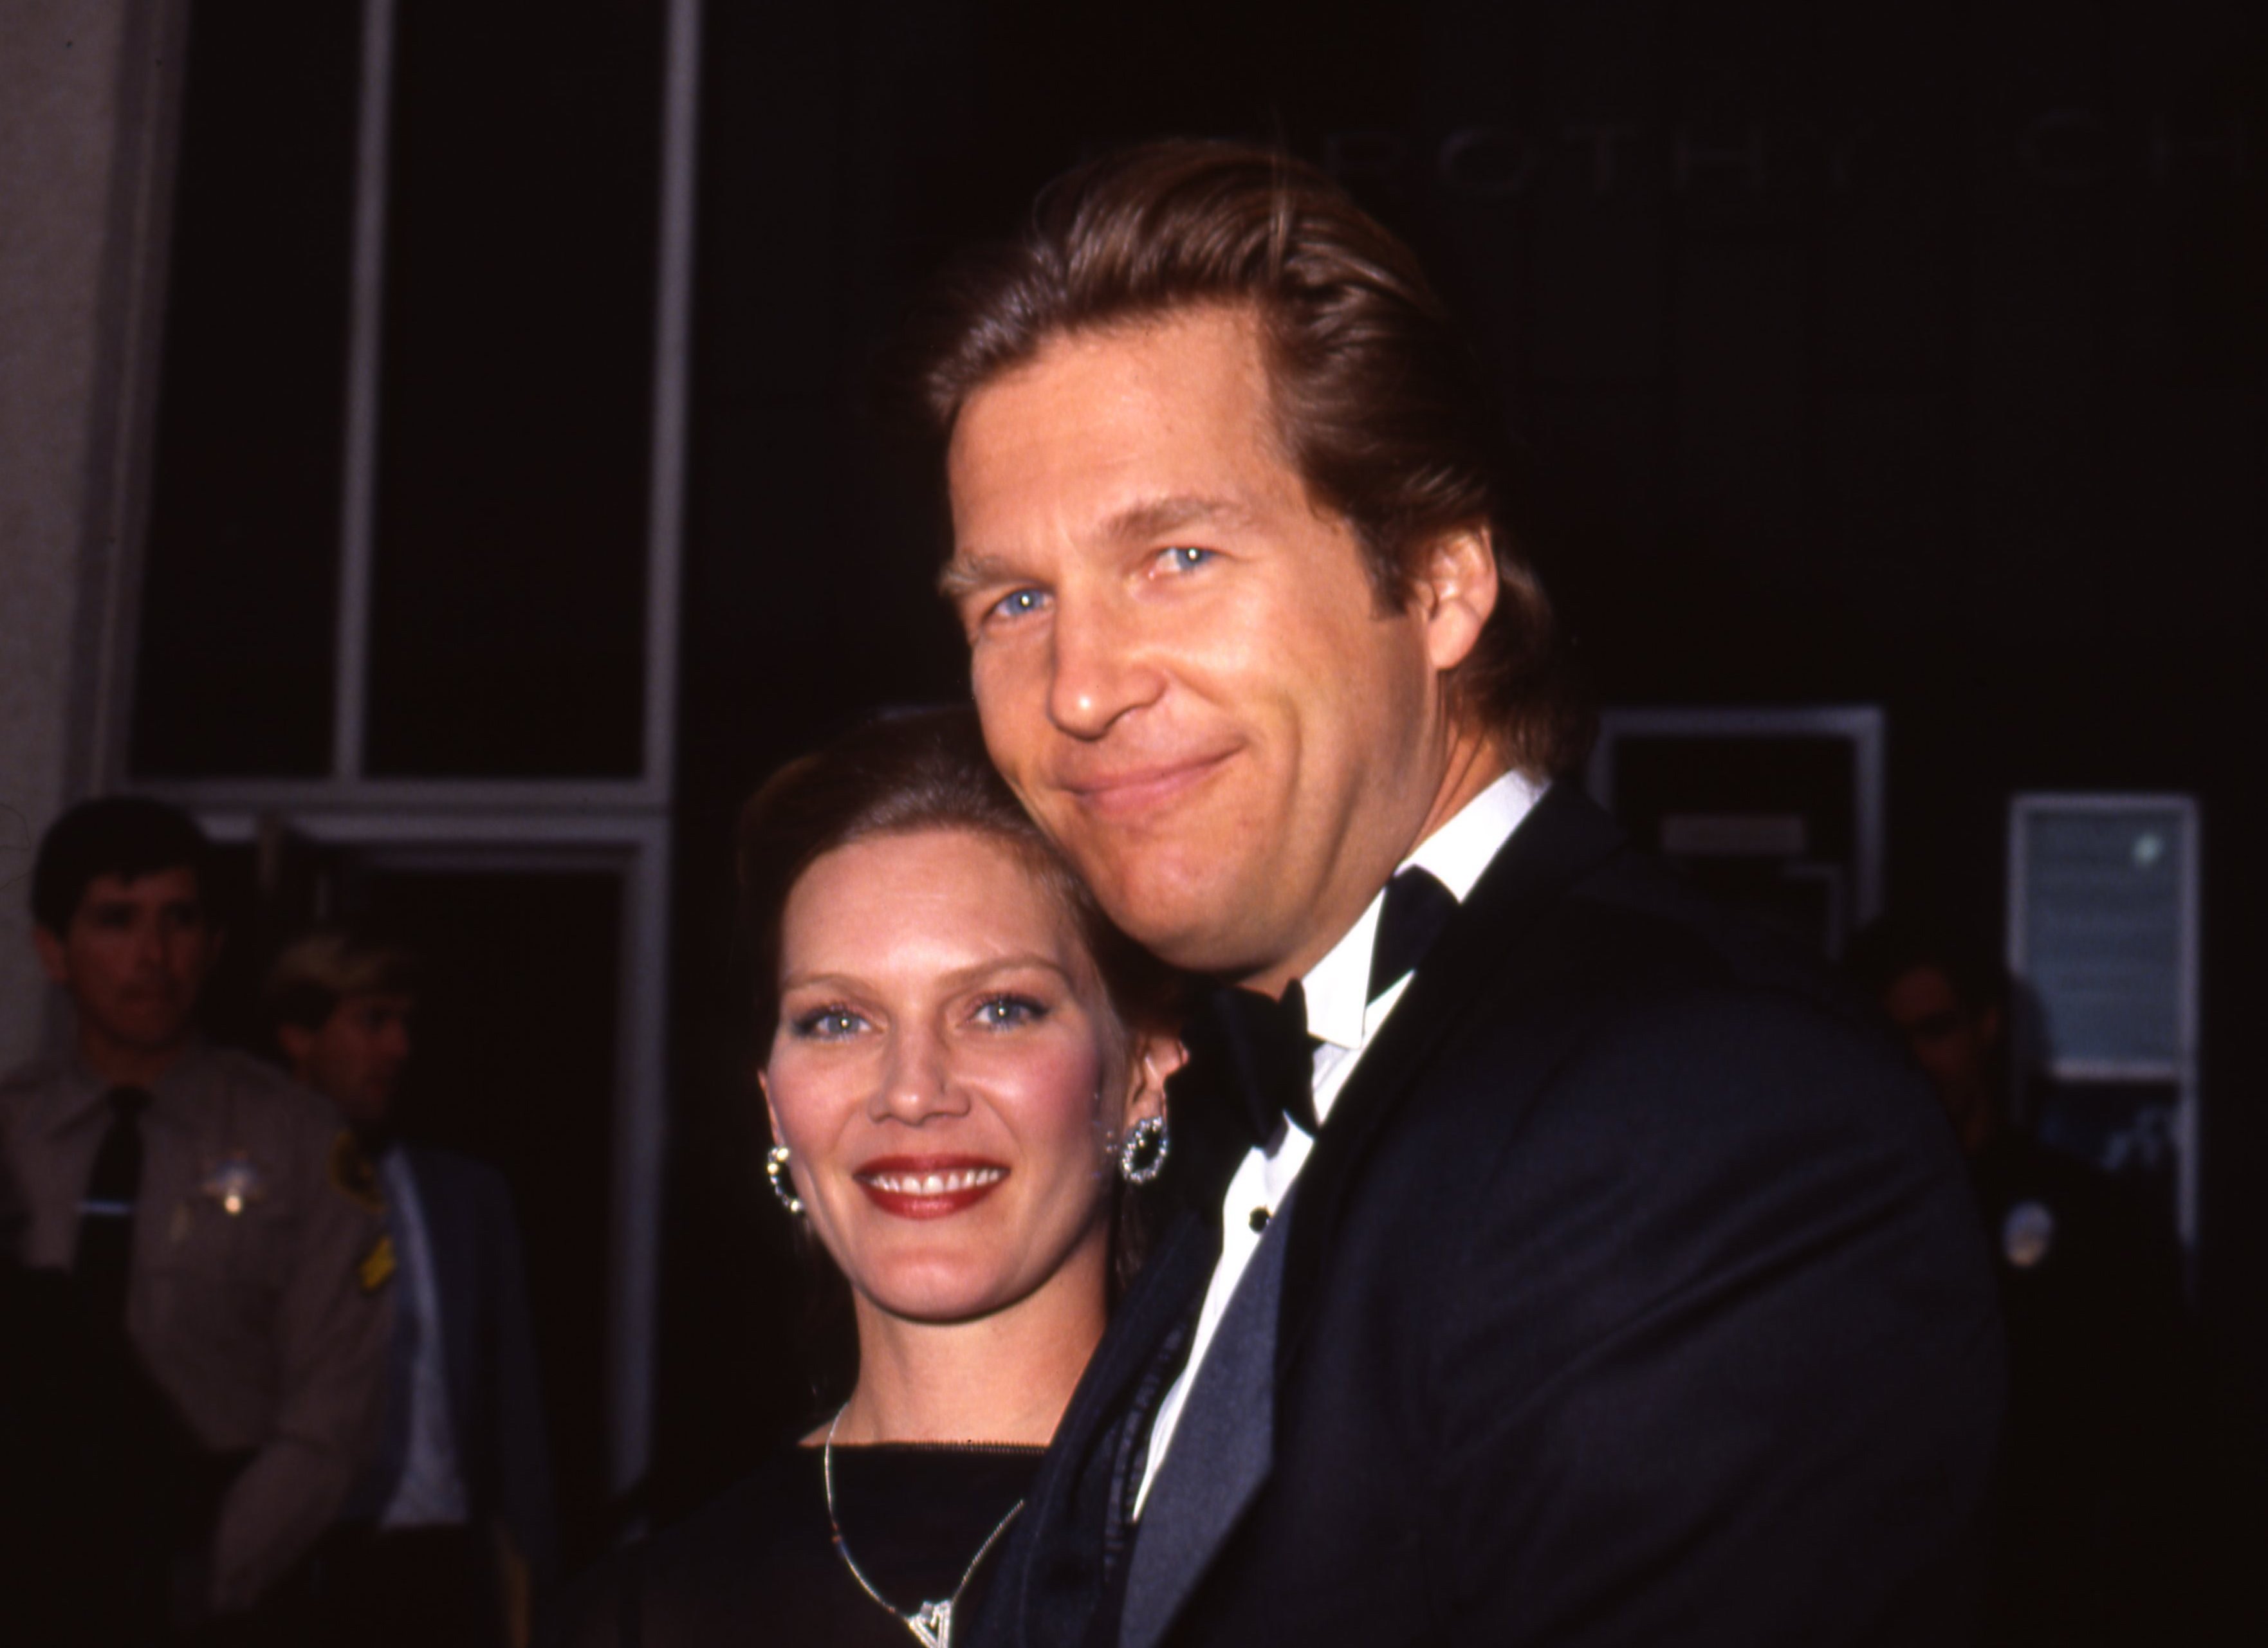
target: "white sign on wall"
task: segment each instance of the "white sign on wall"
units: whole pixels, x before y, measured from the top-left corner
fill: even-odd
[[[2163,1190],[2182,1243],[2193,1248],[2197,1232],[2199,861],[2196,802],[2189,796],[2021,794],[2010,804],[2007,963],[2019,986],[2018,1096],[2043,1141]]]

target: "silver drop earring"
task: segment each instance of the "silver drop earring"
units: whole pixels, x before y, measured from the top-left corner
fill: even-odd
[[[766,1153],[765,1172],[772,1190],[790,1216],[801,1217],[806,1211],[805,1204],[796,1195],[787,1170],[791,1157],[790,1148],[783,1144],[776,1144]]]
[[[1161,1115],[1141,1117],[1129,1129],[1118,1152],[1118,1173],[1128,1184],[1145,1186],[1158,1179],[1170,1151],[1170,1137],[1167,1122]]]

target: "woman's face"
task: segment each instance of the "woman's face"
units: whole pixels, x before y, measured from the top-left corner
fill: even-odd
[[[1113,1144],[1133,1117],[1159,1108],[1162,1070],[1119,1024],[1074,923],[1011,847],[987,834],[941,828],[857,841],[816,858],[792,888],[784,910],[780,952],[780,1019],[762,1077],[776,1135],[792,1151],[791,1172],[814,1231],[865,1305],[906,1319],[950,1322],[990,1314],[1051,1289],[1103,1291]]]

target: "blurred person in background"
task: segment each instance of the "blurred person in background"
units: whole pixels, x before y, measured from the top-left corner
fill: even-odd
[[[2189,1607],[2183,1480],[2194,1445],[2181,1414],[2192,1361],[2176,1246],[2117,1182],[2088,1163],[2035,1139],[2011,1115],[2007,977],[1985,950],[1948,925],[1889,917],[1855,935],[1844,960],[1854,981],[1879,1004],[1930,1080],[1960,1140],[1993,1252],[2009,1344],[2009,1394],[1985,1640],[1991,1645],[2125,1644],[2161,1638]]]
[[[1114,1272],[1130,1265],[1126,1189],[1155,1178],[1169,1149],[1162,1083],[1181,1056],[1172,1029],[1173,977],[1110,926],[992,771],[969,710],[883,717],[779,771],[748,804],[739,833],[742,933],[751,968],[759,1076],[776,1143],[767,1163],[773,1189],[835,1288],[846,1290],[856,1340],[849,1377],[826,1381],[822,1409],[806,1433],[705,1511],[603,1569],[570,1613],[573,1644],[772,1642],[882,1648],[955,1640],[1105,1322]]]
[[[306,933],[279,953],[265,983],[265,1017],[295,1076],[331,1100],[375,1164],[400,1269],[381,1442],[322,1554],[320,1587],[337,1640],[352,1644],[516,1644],[527,1641],[532,1608],[552,1578],[556,1537],[548,1452],[519,1237],[506,1183],[496,1169],[461,1155],[400,1140],[395,1125],[401,1078],[410,1057],[419,990],[416,960],[407,950],[335,926]]]
[[[390,1313],[392,1257],[369,1165],[328,1106],[260,1061],[206,1045],[195,1031],[197,1002],[223,938],[208,901],[209,847],[193,820],[155,800],[112,797],[72,808],[42,838],[33,873],[34,941],[45,972],[70,998],[74,1034],[69,1050],[0,1078],[0,1151],[25,1207],[19,1256],[28,1269],[69,1270],[85,1330],[115,1365],[134,1365],[163,1401],[171,1438],[128,1460],[121,1493],[158,1493],[166,1519],[165,1571],[135,1610],[139,1630],[194,1634],[198,1641],[293,1641],[307,1550],[336,1512],[375,1434]],[[122,1561],[89,1608],[128,1607],[122,1593],[145,1582]],[[122,1386],[121,1425],[140,1424]]]

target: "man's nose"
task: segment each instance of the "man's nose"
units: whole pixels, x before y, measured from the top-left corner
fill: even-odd
[[[1060,600],[1052,627],[1048,710],[1050,720],[1059,730],[1080,739],[1101,739],[1123,715],[1154,702],[1164,689],[1164,674],[1149,658],[1141,625],[1116,602],[1100,599]]]
[[[949,1052],[943,1038],[932,1027],[917,1025],[895,1033],[881,1085],[875,1096],[873,1108],[877,1120],[886,1117],[917,1125],[934,1115],[964,1114],[968,1107],[954,1080]]]
[[[134,955],[136,965],[144,970],[158,971],[166,968],[169,953],[168,936],[160,922],[146,921],[136,925]]]

